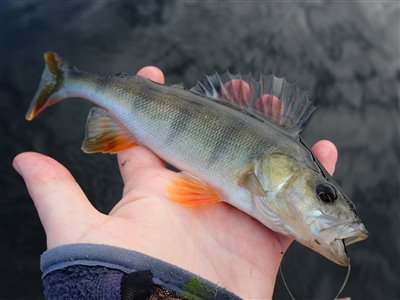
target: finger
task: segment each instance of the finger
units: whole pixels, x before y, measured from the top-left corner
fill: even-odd
[[[293,239],[292,238],[279,233],[275,233],[276,238],[281,247],[281,252],[285,253],[293,241]]]
[[[69,172],[60,164],[51,158],[37,153],[27,152],[14,157],[13,166],[23,178],[28,189],[29,193],[33,200],[41,221],[46,233],[48,246],[49,248],[74,241],[74,237],[72,235],[80,230],[84,230],[88,224],[98,212],[90,203],[77,183]]]
[[[142,172],[145,168],[159,168],[164,167],[163,162],[152,152],[146,148],[141,146],[137,146],[118,153],[118,159],[121,175],[125,184],[126,184],[134,178],[141,176]]]
[[[158,83],[163,84],[165,83],[165,80],[163,72],[158,68],[153,66],[148,66],[141,69],[137,72],[137,75],[147,78],[153,81]]]
[[[312,149],[315,155],[325,168],[331,175],[334,173],[336,164],[338,157],[338,152],[336,146],[331,142],[327,140],[322,140],[316,143],[315,143]]]

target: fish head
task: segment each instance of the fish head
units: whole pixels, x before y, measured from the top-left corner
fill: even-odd
[[[337,264],[345,266],[349,264],[349,260],[346,250],[346,246],[368,238],[368,233],[358,215],[354,204],[344,193],[338,185],[318,162],[317,168],[302,164],[296,159],[292,159],[284,155],[272,155],[260,163],[255,169],[257,178],[265,193],[264,197],[258,197],[258,208],[260,213],[269,218],[273,212],[285,232],[304,245],[321,254]]]

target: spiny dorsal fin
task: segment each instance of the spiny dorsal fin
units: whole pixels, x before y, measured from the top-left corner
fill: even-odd
[[[87,153],[94,153],[98,152],[109,153],[115,153],[137,145],[133,138],[127,134],[127,131],[114,121],[107,111],[98,107],[93,107],[89,113],[86,126],[85,138],[82,146],[82,150]]]
[[[203,80],[198,82],[191,90],[192,92],[219,100],[229,104],[261,119],[270,121],[282,127],[292,135],[296,136],[300,134],[306,126],[316,108],[312,101],[310,101],[306,92],[298,88],[296,83],[287,81],[283,78],[279,78],[273,75],[261,75],[257,82],[251,74],[243,74],[239,73],[234,75],[227,72],[221,75],[216,73],[211,76],[206,76]]]

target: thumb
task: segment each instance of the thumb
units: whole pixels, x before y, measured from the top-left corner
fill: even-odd
[[[312,150],[318,159],[329,173],[331,175],[333,175],[337,161],[338,157],[338,152],[336,146],[331,142],[327,140],[321,140],[319,141],[313,145]]]
[[[70,243],[76,242],[87,229],[90,228],[100,214],[90,203],[80,187],[66,168],[51,158],[37,153],[27,152],[14,157],[13,166],[23,178],[28,189],[29,193],[33,200],[41,221],[46,233],[47,241],[47,247],[50,248]]]

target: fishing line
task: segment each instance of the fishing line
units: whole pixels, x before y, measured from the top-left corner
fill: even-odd
[[[349,258],[349,263],[347,271],[346,276],[342,285],[339,291],[334,299],[338,299],[338,298],[345,287],[347,283],[350,276],[351,268],[350,260]]]
[[[279,266],[280,275],[282,279],[286,289],[290,296],[292,300],[296,300],[295,299],[288,286],[284,276],[283,274],[282,267],[282,260],[281,263]]]
[[[334,300],[338,300],[338,298],[345,287],[349,279],[351,271],[351,267],[350,258],[349,260],[349,264],[348,266],[346,275],[344,280],[339,290],[339,291],[335,297]],[[279,269],[280,275],[287,291],[290,296],[292,300],[295,300],[295,298],[291,292],[289,288],[285,278],[283,274],[282,265],[283,258],[280,265],[279,264]]]

